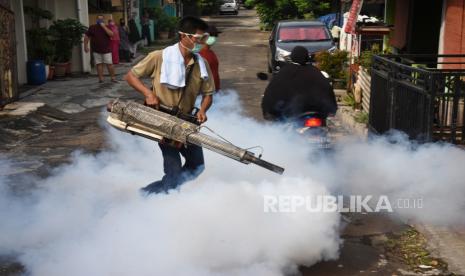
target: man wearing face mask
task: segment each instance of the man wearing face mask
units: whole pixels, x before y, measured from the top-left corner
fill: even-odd
[[[204,46],[200,52],[200,54],[208,63],[212,72],[215,84],[216,91],[219,91],[220,89],[219,66],[219,62],[217,57],[215,53],[211,48],[217,41],[217,38],[220,33],[215,26],[211,25],[210,24],[207,32],[209,33],[209,37],[206,42]]]
[[[203,123],[208,119],[206,114],[212,103],[212,96],[215,90],[214,80],[209,66],[198,53],[209,36],[207,32],[208,26],[204,21],[198,18],[189,16],[180,20],[178,28],[179,42],[162,50],[154,51],[149,54],[126,74],[125,79],[133,88],[144,96],[146,105],[156,108],[161,104],[179,109],[182,113],[188,114],[193,110],[196,99],[199,94],[202,96],[201,105],[197,114],[198,122]],[[163,157],[164,175],[161,180],[152,183],[141,190],[150,193],[166,192],[171,189],[175,189],[188,180],[193,179],[204,170],[204,161],[202,148],[194,145],[187,145],[177,146],[167,141],[159,143]],[[139,78],[146,77],[151,77],[152,90],[144,85]],[[186,160],[182,166],[181,156]]]
[[[111,77],[111,82],[117,82],[115,78],[115,74],[113,64],[110,43],[110,39],[115,34],[104,24],[104,15],[98,15],[97,17],[96,24],[90,26],[84,37],[84,49],[86,53],[90,51],[89,46],[89,40],[91,45],[93,56],[97,69],[99,83],[103,83],[103,65],[106,64],[107,69]]]

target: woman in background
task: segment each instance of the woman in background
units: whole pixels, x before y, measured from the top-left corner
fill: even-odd
[[[113,36],[111,37],[110,44],[112,54],[112,58],[113,64],[119,64],[119,53],[120,37],[119,33],[118,28],[112,19],[109,19],[108,22],[108,28],[113,32]]]

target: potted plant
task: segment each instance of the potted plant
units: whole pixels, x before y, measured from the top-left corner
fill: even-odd
[[[174,16],[170,16],[165,13],[162,8],[158,7],[153,10],[153,15],[156,21],[157,26],[158,30],[158,34],[160,39],[165,40],[169,38],[171,32],[172,34],[178,22],[178,18]]]
[[[53,39],[55,46],[55,76],[65,76],[70,70],[70,62],[72,55],[72,51],[73,47],[80,45],[82,41],[82,35],[86,32],[87,28],[78,21],[74,19],[67,19],[63,20],[58,20],[53,22],[49,29],[50,29]]]
[[[50,64],[52,64],[47,61],[51,51],[53,51],[53,44],[50,38],[49,31],[45,28],[34,28],[26,31],[27,46],[28,58],[28,68],[44,66],[44,75],[40,77],[39,76],[31,75],[28,76],[28,82],[31,84],[39,84],[44,83],[47,78]],[[27,71],[31,74],[41,74],[42,70],[31,70]]]
[[[253,9],[255,5],[255,0],[246,0],[244,3],[244,7],[247,9]]]
[[[54,46],[51,40],[50,33],[47,28],[35,27],[26,31],[28,59],[27,65],[28,69],[28,83],[35,85],[45,83],[49,73],[50,57],[54,51]],[[40,20],[50,20],[54,17],[50,11],[35,7],[25,6],[23,7],[25,15],[29,17],[34,26],[39,26]]]
[[[317,66],[320,70],[324,71],[329,74],[333,81],[334,88],[345,88],[346,84],[347,74],[348,70],[347,66],[348,58],[348,52],[346,51],[337,50],[333,52],[323,51],[316,53],[315,58]]]
[[[173,38],[175,35],[175,31],[179,21],[179,18],[175,16],[169,16],[169,34],[169,38]]]
[[[164,40],[168,39],[169,35],[170,23],[169,16],[162,12],[158,18],[157,19],[157,24],[159,32],[159,38],[163,40]]]

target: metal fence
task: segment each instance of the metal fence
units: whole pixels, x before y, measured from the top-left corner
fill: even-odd
[[[464,110],[465,88],[465,55],[385,55],[381,56],[374,56],[371,71],[371,90],[369,124],[370,130],[375,133],[382,134],[392,129],[403,131],[411,138],[422,142],[439,141],[444,141],[456,144],[465,144],[465,114]]]

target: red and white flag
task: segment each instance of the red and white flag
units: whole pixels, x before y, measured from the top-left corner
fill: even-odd
[[[348,20],[345,27],[344,31],[347,33],[351,33],[352,35],[355,31],[355,28],[357,20],[361,10],[363,4],[363,0],[353,0],[351,8],[349,14]]]

